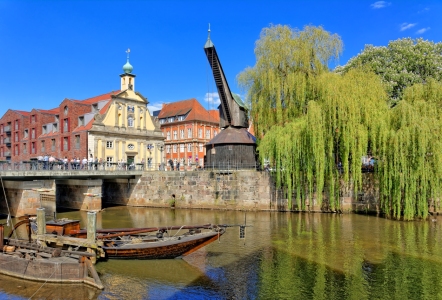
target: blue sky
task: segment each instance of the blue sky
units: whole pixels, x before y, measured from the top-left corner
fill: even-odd
[[[237,86],[236,76],[247,67],[255,64],[254,47],[262,29],[272,24],[288,25],[294,28],[301,28],[307,25],[322,26],[325,30],[340,35],[344,44],[344,51],[338,63],[342,65],[362,50],[366,44],[385,46],[392,40],[405,37],[422,38],[436,42],[442,41],[442,1],[366,1],[362,0],[346,1],[321,0],[315,1],[208,0],[178,1],[161,0],[141,1],[42,1],[0,0],[0,54],[2,70],[0,74],[0,118],[9,108],[29,111],[33,108],[49,109],[57,107],[64,98],[81,100],[121,88],[119,76],[126,61],[126,50],[130,48],[130,61],[134,68],[133,73],[137,75],[135,89],[149,99],[150,111],[160,109],[162,104],[196,97],[206,108],[216,108],[218,99],[206,102],[207,94],[217,93],[203,48],[207,35],[208,24],[211,23],[211,38],[215,45],[232,91],[241,95],[246,93]]]

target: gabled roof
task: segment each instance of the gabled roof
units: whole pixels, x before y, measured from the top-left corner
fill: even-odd
[[[219,116],[219,112],[214,110],[208,111],[194,98],[190,99],[184,100],[171,103],[167,104],[164,104],[157,118],[160,119],[188,114],[185,121],[202,121],[215,123],[219,123],[220,119]]]
[[[74,129],[73,132],[78,132],[88,130],[92,128],[92,124],[94,123],[95,119],[93,118],[88,122],[89,123],[83,126],[80,126]],[[113,101],[108,101],[99,112],[100,115],[102,115],[106,113],[112,102]]]
[[[111,97],[113,94],[114,96],[122,92],[118,90],[119,91],[113,91],[97,96],[83,100],[76,100],[77,103],[77,101],[84,104],[93,104],[104,100],[108,100],[112,98]]]
[[[36,109],[38,112],[48,114],[58,114],[59,112],[59,108],[57,108],[59,107],[48,110],[40,109]]]
[[[24,116],[29,116],[30,114],[30,112],[18,110],[11,110],[13,111]]]

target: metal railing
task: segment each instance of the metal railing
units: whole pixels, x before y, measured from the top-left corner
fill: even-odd
[[[150,171],[158,170],[151,165],[144,164],[140,163],[131,164],[112,162],[93,163],[88,162],[84,164],[80,162],[71,162],[65,163],[61,161],[57,161],[53,162],[45,161],[32,160],[30,161],[13,162],[9,161],[0,161],[0,170],[7,171],[5,170],[14,171],[49,171],[53,170],[80,171]]]

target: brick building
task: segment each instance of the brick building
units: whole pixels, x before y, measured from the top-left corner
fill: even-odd
[[[158,115],[158,119],[165,139],[164,161],[172,160],[175,167],[179,161],[181,167],[191,168],[193,166],[204,166],[205,144],[220,132],[220,126],[219,128],[220,119],[218,110],[207,110],[195,99],[189,99],[168,104],[164,104]],[[170,170],[170,164],[166,165]]]
[[[0,159],[17,163],[25,161],[48,154],[60,159],[66,157],[70,160],[72,158],[96,157],[108,162],[125,162],[129,165],[133,161],[137,163],[143,162],[152,167],[156,164],[161,162],[161,151],[164,141],[159,125],[155,123],[147,108],[148,100],[135,90],[135,78],[128,57],[123,69],[124,73],[120,77],[121,89],[83,100],[64,99],[58,107],[47,110],[41,109],[33,109],[29,112],[9,109],[0,120]]]

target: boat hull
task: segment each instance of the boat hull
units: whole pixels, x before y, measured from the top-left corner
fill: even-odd
[[[0,253],[0,273],[6,275],[28,280],[45,282],[60,283],[84,283],[100,289],[103,289],[101,282],[97,284],[96,282],[87,276],[88,272],[88,267],[85,260],[82,261],[77,259],[62,257],[48,259],[42,258],[19,257],[20,253],[14,254],[10,254]]]
[[[219,232],[208,232],[174,238],[170,238],[160,239],[157,241],[111,246],[104,246],[102,247],[108,258],[128,259],[171,259],[187,255],[216,240],[223,234],[223,230]],[[105,241],[105,245],[110,245],[111,243]]]

